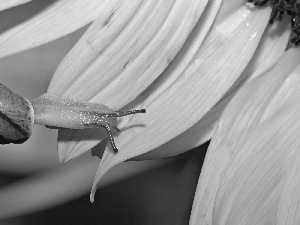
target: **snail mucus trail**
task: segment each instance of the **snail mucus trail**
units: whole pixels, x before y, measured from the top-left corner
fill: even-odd
[[[8,143],[20,144],[28,140],[32,132],[33,123],[50,126],[74,129],[95,128],[99,128],[101,127],[106,129],[110,143],[115,153],[119,152],[114,142],[112,131],[113,130],[120,132],[116,125],[117,123],[117,117],[121,117],[138,113],[146,113],[145,109],[126,111],[115,111],[106,106],[106,105],[83,101],[49,94],[44,94],[30,102],[25,98],[24,98],[0,83],[0,144],[10,144]]]
[[[272,11],[269,20],[269,24],[273,24],[274,20],[281,21],[282,21],[285,14],[291,16],[291,27],[294,34],[294,36],[290,39],[291,43],[295,44],[296,46],[300,46],[300,0],[246,0],[246,2],[255,4],[253,5],[256,6],[264,6],[268,4],[268,3],[272,5]]]

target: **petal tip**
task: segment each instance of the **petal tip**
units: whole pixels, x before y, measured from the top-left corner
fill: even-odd
[[[62,150],[64,151],[59,151],[59,162],[61,163],[65,163],[71,160],[80,156],[81,154],[78,153],[74,151],[69,152],[71,151]]]
[[[65,158],[63,158],[59,157],[59,162],[62,163],[66,163],[68,160]]]
[[[66,163],[68,161],[67,158],[67,157],[64,151],[60,151],[59,149],[58,153],[59,152],[58,156],[60,164],[61,163]]]
[[[93,187],[90,194],[90,202],[93,203],[94,201],[94,197],[95,195],[96,189]]]

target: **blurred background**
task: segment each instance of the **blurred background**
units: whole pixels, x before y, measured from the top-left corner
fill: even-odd
[[[35,124],[31,138],[25,143],[21,145],[0,145],[0,224],[117,224],[157,224],[171,225],[188,224],[194,193],[207,146],[207,144],[191,151],[171,159],[165,159],[136,162],[126,162],[112,169],[100,182],[94,204],[89,202],[89,193],[100,159],[91,156],[90,151],[81,157],[63,165],[58,162],[56,141],[57,137],[57,130],[51,130]],[[87,28],[87,26],[67,36],[42,46],[4,58],[0,60],[0,82],[30,100],[46,92],[48,85],[55,70],[63,58],[73,46]]]

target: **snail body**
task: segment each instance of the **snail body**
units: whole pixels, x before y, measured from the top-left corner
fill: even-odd
[[[106,105],[88,102],[70,98],[49,94],[47,93],[31,101],[31,103],[26,99],[0,84],[0,132],[0,144],[17,143],[24,143],[30,136],[32,131],[33,123],[42,125],[74,129],[95,128],[102,127],[106,129],[112,147],[115,152],[119,152],[115,145],[112,130],[119,131],[116,125],[117,123],[117,117],[121,117],[138,113],[145,113],[146,109],[127,111],[115,111],[106,106]]]
[[[58,96],[46,93],[37,98],[32,101],[32,104],[34,111],[35,116],[34,123],[39,124],[58,127],[68,128],[73,129],[96,128],[102,127],[106,129],[112,147],[115,152],[119,152],[115,145],[112,133],[112,130],[119,132],[119,130],[116,125],[117,123],[117,117],[121,117],[126,116],[132,114],[141,113],[145,113],[146,109],[127,111],[115,111],[106,106],[106,105],[88,102],[70,98]]]

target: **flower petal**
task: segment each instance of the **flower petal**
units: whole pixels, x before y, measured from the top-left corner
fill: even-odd
[[[171,1],[137,1],[133,4],[124,4],[112,12],[112,16],[109,21],[102,20],[96,20],[79,42],[62,63],[55,74],[47,92],[102,103],[112,108],[120,108],[132,100],[156,79],[175,56],[182,46],[204,10],[207,0],[197,1],[199,0],[187,1],[183,0]],[[98,142],[91,142],[84,140],[77,144],[81,139],[96,140],[101,140],[99,133],[92,130],[72,131],[68,134],[65,130],[59,133],[58,146],[62,160],[66,161],[85,152]],[[67,140],[72,140],[71,144]]]
[[[222,180],[218,192],[212,220],[213,224],[228,224],[232,225],[245,224],[249,225],[256,224],[275,224],[279,198],[282,191],[284,181],[291,161],[298,150],[300,142],[300,123],[299,121],[300,105],[294,105],[282,107],[276,113],[262,122],[250,136],[237,154],[233,158],[222,177]]]
[[[59,67],[50,83],[48,92],[54,94],[68,96],[79,99],[88,100],[95,102],[104,103],[111,108],[120,108],[130,102],[154,80],[166,67],[175,56],[182,46],[186,39],[198,20],[208,0],[196,1],[186,1],[182,0],[172,1],[136,1],[130,4],[124,3],[123,5],[111,12],[111,17],[109,21],[101,19],[96,20],[68,55]]]
[[[250,134],[255,130],[264,117],[264,113],[268,111],[268,106],[270,102],[280,88],[288,78],[291,73],[300,62],[300,49],[291,49],[277,62],[275,66],[249,84],[243,87],[236,95],[227,107],[222,115],[218,128],[210,144],[202,170],[202,174],[199,180],[197,191],[195,197],[191,219],[191,224],[205,224],[205,222],[211,223],[214,202],[222,177],[228,166]],[[273,107],[272,113],[277,110]],[[277,102],[279,106],[283,103]]]
[[[96,184],[106,171],[120,162],[149,151],[172,139],[190,127],[202,118],[225,93],[239,76],[250,60],[257,46],[261,36],[266,26],[270,11],[268,10],[261,10],[252,12],[241,3],[240,10],[235,13],[230,15],[219,24],[215,24],[199,49],[193,49],[197,51],[195,56],[189,64],[187,68],[175,70],[183,71],[177,79],[169,86],[162,90],[153,85],[144,93],[137,100],[147,107],[147,114],[132,116],[127,124],[130,129],[125,130],[121,133],[116,142],[121,151],[115,155],[109,150],[105,152],[95,179],[91,196],[91,200],[93,200]],[[167,76],[172,77],[172,72]]]
[[[285,21],[269,27],[266,30],[251,60],[243,72],[233,86],[228,91],[222,99],[198,122],[186,131],[173,139],[154,150],[133,158],[136,160],[141,160],[158,158],[169,157],[179,154],[202,144],[212,138],[212,136],[218,124],[221,115],[228,103],[241,86],[250,81],[271,67],[284,53],[289,40],[291,30],[288,25],[290,21],[286,19]]]
[[[296,225],[300,223],[300,215],[299,206],[298,208],[300,198],[299,194],[300,182],[300,159],[299,150],[294,156],[292,161],[290,164],[289,169],[285,177],[286,177],[281,195],[278,206],[276,225],[277,224],[292,225]],[[298,132],[300,131],[295,131]]]
[[[75,0],[71,1],[67,0],[60,0],[56,1],[34,1],[12,9],[1,12],[0,17],[0,50],[0,57],[2,57],[16,53],[54,40],[70,33],[80,28],[89,23],[98,17],[106,17],[106,11],[108,11],[119,3],[115,0],[105,0],[101,1],[97,0]]]

